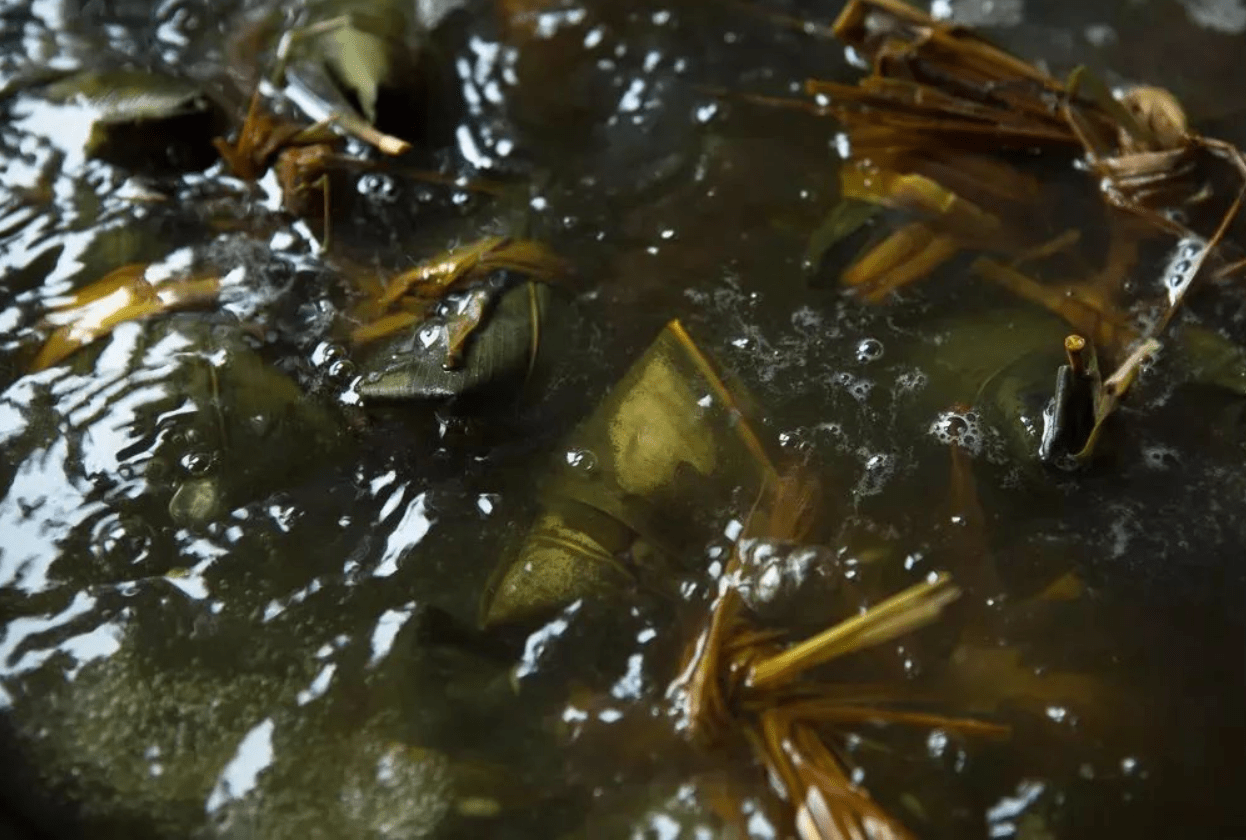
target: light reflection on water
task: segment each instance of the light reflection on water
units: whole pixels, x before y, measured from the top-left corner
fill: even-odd
[[[209,814],[222,808],[229,800],[242,798],[254,789],[261,774],[273,761],[274,756],[272,740],[274,721],[270,718],[266,718],[249,730],[238,746],[235,753],[223,770],[206,802],[205,807]]]
[[[389,577],[397,571],[399,559],[409,550],[419,544],[428,533],[436,519],[429,516],[426,506],[426,492],[421,492],[408,502],[401,517],[389,531],[385,549],[378,564],[371,573],[376,577]],[[400,485],[390,496],[381,509],[380,518],[382,522],[390,518],[392,513],[402,504],[409,487]]]
[[[290,269],[317,265],[311,228],[293,224],[263,238],[273,261],[223,266],[228,299],[217,324],[235,338],[212,344],[198,331],[123,324],[79,362],[16,379],[1,396],[0,592],[7,622],[0,640],[0,695],[16,724],[46,760],[47,781],[84,777],[101,813],[139,810],[165,836],[275,836],[321,826],[328,836],[485,836],[501,822],[447,830],[451,816],[500,808],[495,793],[447,794],[447,774],[537,782],[520,806],[501,811],[518,836],[558,836],[579,826],[542,823],[547,812],[609,810],[623,836],[709,836],[711,787],[688,783],[681,742],[631,738],[629,712],[665,708],[663,692],[695,624],[686,613],[614,617],[623,630],[594,637],[595,605],[578,602],[525,638],[502,645],[475,632],[475,604],[494,559],[537,506],[535,486],[553,457],[594,473],[594,452],[559,448],[560,434],[673,314],[759,394],[785,451],[825,463],[835,521],[825,535],[853,581],[869,582],[889,560],[896,575],[918,580],[948,556],[947,455],[953,442],[969,450],[997,527],[989,538],[1014,588],[999,602],[1020,611],[979,631],[1001,648],[1026,650],[1010,677],[1037,696],[973,701],[1030,726],[1014,753],[917,739],[916,746],[871,737],[850,742],[881,791],[932,790],[926,807],[971,814],[932,818],[936,836],[1041,834],[1090,803],[1109,812],[1143,787],[1139,776],[1110,777],[1062,806],[1084,767],[1113,767],[1153,748],[1161,722],[1128,734],[1079,717],[1077,703],[1042,695],[1040,673],[1070,671],[1185,703],[1185,690],[1223,718],[1198,662],[1157,647],[1158,676],[1098,651],[1106,640],[1132,658],[1191,617],[1176,600],[1182,573],[1224,577],[1223,602],[1242,589],[1230,571],[1188,558],[1240,540],[1236,470],[1205,471],[1209,460],[1157,423],[1125,481],[1144,488],[1117,504],[1120,486],[1034,489],[1002,456],[979,420],[948,406],[974,395],[926,361],[946,347],[919,337],[923,300],[881,315],[805,284],[797,269],[804,234],[827,199],[819,180],[834,135],[820,122],[793,127],[767,113],[764,130],[736,104],[689,90],[698,72],[725,72],[735,88],[797,78],[813,48],[750,18],[720,23],[689,8],[645,8],[634,14],[576,5],[535,15],[532,45],[556,67],[569,43],[585,101],[534,95],[540,62],[473,34],[455,62],[470,106],[453,154],[481,168],[533,154],[498,111],[550,108],[550,148],[584,147],[544,162],[580,173],[572,186],[550,178],[515,200],[570,250],[589,251],[586,329],[600,334],[573,386],[585,393],[552,398],[532,439],[494,451],[437,438],[429,423],[380,420],[351,433],[331,414],[341,452],[299,438],[262,441],[243,460],[274,452],[317,468],[239,490],[215,516],[187,524],[170,518],[169,498],[192,454],[225,461],[240,443],[168,442],[226,403],[194,393],[181,371],[209,369],[224,380],[243,346],[303,388],[309,379],[302,349],[333,336],[285,334],[265,321],[290,309],[332,310],[337,290],[288,282]],[[118,198],[124,175],[81,157],[87,114],[21,94],[4,129],[4,201],[47,187],[46,205],[0,206],[0,270],[6,278],[46,259],[46,270],[5,301],[6,348],[29,347],[35,316],[117,265],[104,235],[152,229],[177,210]],[[1095,581],[1089,627],[1058,628],[1032,593],[1071,567]],[[698,608],[744,524],[724,512],[723,535],[677,589]],[[1214,637],[1232,655],[1234,618],[1196,585],[1190,646]],[[187,269],[206,243],[156,240],[120,259],[163,258],[148,279]],[[927,638],[889,650],[902,677],[944,659],[956,639]],[[1194,514],[1157,510],[1158,481],[1193,485],[1214,499]],[[766,815],[745,802],[750,837],[782,836]],[[499,221],[455,215],[454,236],[465,241]],[[281,193],[273,174],[260,184],[256,204],[275,214]],[[157,41],[192,50],[171,19],[159,20]],[[1147,624],[1115,614],[1133,586]],[[777,42],[794,67],[751,64]],[[37,4],[47,35],[69,4]],[[1124,713],[1111,704],[1078,697],[1104,720]],[[1240,668],[1226,666],[1225,697],[1235,701]],[[401,210],[411,196],[398,187],[385,206]],[[193,173],[179,183],[202,189],[212,178]],[[224,251],[245,233],[214,238]],[[355,190],[364,211],[375,190]]]
[[[386,610],[377,620],[370,642],[371,653],[367,664],[370,667],[374,666],[387,656],[392,648],[396,637],[406,623],[411,617],[414,610],[414,604],[406,604],[402,608]]]
[[[36,669],[58,652],[67,654],[74,663],[66,672],[70,680],[85,663],[110,656],[120,648],[119,629],[116,625],[105,623],[86,632],[66,638],[48,647],[41,646],[41,639],[56,636],[54,632],[92,611],[98,600],[84,592],[79,592],[72,602],[59,613],[49,617],[19,618],[7,623],[0,647],[0,672],[4,681]],[[0,692],[4,684],[0,680]]]

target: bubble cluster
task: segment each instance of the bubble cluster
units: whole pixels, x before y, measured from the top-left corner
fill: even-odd
[[[896,378],[895,383],[895,390],[900,393],[911,393],[919,391],[927,385],[929,380],[927,374],[922,371],[917,369],[901,372]]]
[[[859,402],[866,402],[875,384],[870,379],[854,377],[851,373],[840,371],[831,378],[834,385],[844,389],[855,399]]]
[[[825,615],[829,605],[829,595],[837,584],[839,562],[831,550],[825,547],[802,545],[791,541],[747,538],[738,542],[740,565],[736,580],[737,590],[749,608],[760,616],[774,620],[799,618],[817,620]]]
[[[838,422],[828,421],[817,424],[816,428],[817,432],[830,438],[838,442],[843,442],[847,440],[847,434],[842,424]]]
[[[873,383],[867,380],[858,380],[851,385],[848,390],[854,398],[863,403],[867,399],[873,388]]]
[[[821,313],[809,306],[801,306],[792,313],[790,321],[794,328],[802,332],[819,331],[824,328],[824,319]]]
[[[804,427],[799,427],[778,433],[779,444],[783,449],[801,453],[813,453],[816,448],[816,428]]]
[[[740,586],[740,590],[752,607],[772,603],[785,594],[798,590],[815,567],[818,556],[817,551],[810,547],[796,546],[770,540],[748,539],[740,542],[740,556],[745,571]]]
[[[1193,279],[1195,269],[1199,262],[1197,258],[1205,246],[1203,240],[1185,239],[1180,242],[1165,273],[1164,283],[1168,290],[1170,304],[1178,298]]]
[[[1166,470],[1177,466],[1181,461],[1177,450],[1167,446],[1159,445],[1144,447],[1142,454],[1144,461],[1148,467],[1157,470]]]
[[[897,463],[897,457],[892,453],[863,451],[860,453],[863,463],[863,472],[854,489],[854,495],[858,497],[875,495],[881,492],[895,474]]]
[[[311,354],[311,361],[320,372],[326,382],[332,385],[341,386],[349,384],[358,374],[357,367],[353,361],[348,358],[345,348],[340,345],[329,342],[320,342]]]
[[[943,445],[956,445],[975,456],[981,454],[986,436],[980,417],[976,411],[961,411],[942,411],[931,424],[928,431]]]
[[[357,189],[360,194],[379,201],[392,202],[397,198],[398,190],[394,178],[388,175],[379,173],[369,173],[360,177],[357,183]]]

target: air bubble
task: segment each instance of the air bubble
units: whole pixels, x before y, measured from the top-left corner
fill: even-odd
[[[115,517],[111,515],[99,521],[93,530],[91,542],[92,553],[100,560],[113,561],[123,565],[131,565],[142,561],[147,555],[152,535],[152,528],[138,517]]]
[[[353,379],[357,371],[355,364],[348,359],[337,359],[328,365],[326,372],[327,377],[333,381],[343,383]]]
[[[805,428],[799,428],[787,432],[783,432],[778,435],[780,446],[785,449],[789,449],[798,452],[812,452],[814,447],[814,442],[810,438],[810,430]]]
[[[359,178],[357,185],[358,192],[362,195],[391,203],[397,196],[398,191],[395,180],[390,176],[378,173],[368,173]]]
[[[597,468],[597,459],[595,455],[592,451],[585,449],[572,449],[565,452],[565,461],[568,466],[576,470],[585,474],[591,474],[595,472]]]
[[[210,471],[216,460],[213,453],[201,451],[196,451],[185,454],[180,460],[180,465],[187,474],[195,476],[203,475]]]
[[[340,345],[330,342],[320,342],[313,351],[311,355],[312,364],[318,367],[322,367],[327,366],[339,360],[346,358],[346,349]]]
[[[1080,471],[1082,464],[1073,453],[1063,453],[1052,461],[1050,465],[1061,471],[1071,473]]]
[[[855,354],[857,361],[864,363],[875,361],[883,357],[884,351],[884,346],[882,342],[874,338],[865,338],[858,343]]]

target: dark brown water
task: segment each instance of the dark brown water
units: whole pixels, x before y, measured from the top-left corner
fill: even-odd
[[[504,184],[500,198],[413,179],[396,170],[348,171],[334,181],[334,249],[323,257],[309,235],[206,158],[120,165],[84,157],[86,115],[30,86],[43,69],[135,65],[189,77],[239,107],[247,94],[225,45],[264,4],[73,2],[0,3],[0,562],[0,696],[4,725],[4,813],[17,837],[727,837],[714,805],[729,777],[752,837],[791,836],[764,816],[765,776],[743,755],[697,752],[678,733],[665,695],[745,508],[701,511],[713,528],[688,533],[699,549],[669,576],[675,599],[643,592],[609,603],[579,602],[533,632],[478,633],[478,602],[495,565],[537,514],[539,478],[570,455],[564,439],[673,317],[753,394],[776,452],[812,464],[827,488],[817,539],[847,568],[865,568],[874,601],[941,568],[966,577],[989,561],[999,584],[969,589],[965,611],[841,673],[890,682],[898,696],[936,694],[935,710],[1007,723],[1013,737],[989,743],[938,731],[861,727],[840,739],[874,797],[921,838],[1237,837],[1246,833],[1240,794],[1246,679],[1246,467],[1239,391],[1187,384],[1179,361],[1160,359],[1129,398],[1105,462],[1076,477],[1037,469],[1008,445],[1009,424],[982,410],[967,444],[986,522],[970,557],[947,502],[950,452],[939,425],[1011,359],[1061,340],[1064,326],[969,277],[960,264],[883,306],[867,306],[837,289],[832,265],[811,282],[801,265],[809,235],[837,198],[833,122],[716,95],[712,88],[797,97],[804,78],[855,79],[837,44],[758,10],[830,23],[840,4],[548,3],[509,23],[485,2],[458,10],[436,33],[440,67],[455,95],[407,163]],[[579,276],[553,371],[537,399],[479,407],[466,419],[442,404],[362,410],[341,397],[349,380],[327,352],[348,297],[344,265],[397,270],[453,245],[495,233],[537,236],[574,262]],[[1235,141],[1246,140],[1239,74],[1246,10],[1236,1],[1062,3],[940,3],[1058,73],[1087,62],[1113,81],[1164,84],[1184,100],[1196,125]],[[205,264],[226,277],[218,307],[123,325],[58,366],[28,374],[47,309],[121,264]],[[1241,294],[1211,289],[1187,317],[1233,342],[1245,338]],[[218,513],[187,525],[186,496],[201,478],[221,491]],[[1068,573],[1081,585],[1068,601],[1036,597]]]

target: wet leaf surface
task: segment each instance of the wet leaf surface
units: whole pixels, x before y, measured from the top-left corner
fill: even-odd
[[[1238,721],[1246,695],[1239,546],[1246,538],[1241,342],[1246,338],[1235,164],[1227,147],[1174,147],[1174,138],[1246,140],[1246,122],[1223,86],[1239,59],[1242,34],[1210,26],[1199,4],[933,4],[981,31],[938,29],[939,63],[913,45],[927,8],[885,4],[852,57],[830,31],[841,4],[815,9],[791,2],[488,2],[419,4],[380,28],[359,3],[9,4],[0,8],[0,696],[9,777],[0,789],[4,817],[53,837],[402,837],[831,836],[845,805],[903,837],[1158,835],[1227,836],[1241,824]],[[689,739],[668,688],[726,592],[738,593],[739,642],[720,662],[752,650],[762,687],[723,667],[716,744]],[[1070,332],[1090,340],[1103,366],[1089,416],[1109,417],[1083,470],[1050,470],[1038,457],[1044,418]],[[766,534],[746,533],[756,498],[793,464],[821,484],[817,517],[775,508]],[[949,592],[942,571],[961,592],[911,621],[860,619],[896,593]],[[96,153],[94,125],[143,127],[153,154],[122,138],[131,159]],[[399,400],[368,393],[368,376],[407,364]],[[118,72],[134,82],[98,123],[107,100],[86,83]],[[516,615],[479,625],[508,577]],[[845,628],[882,627],[867,650],[844,654]],[[1002,67],[1027,80],[982,91],[979,80]],[[205,115],[221,120],[183,134],[165,118]],[[889,38],[889,76],[860,67]],[[768,757],[802,801],[774,796]],[[412,145],[400,158],[377,149],[375,131]],[[933,66],[919,100],[903,78]],[[547,296],[558,316],[530,317]],[[1147,213],[1182,204],[1165,224]]]

